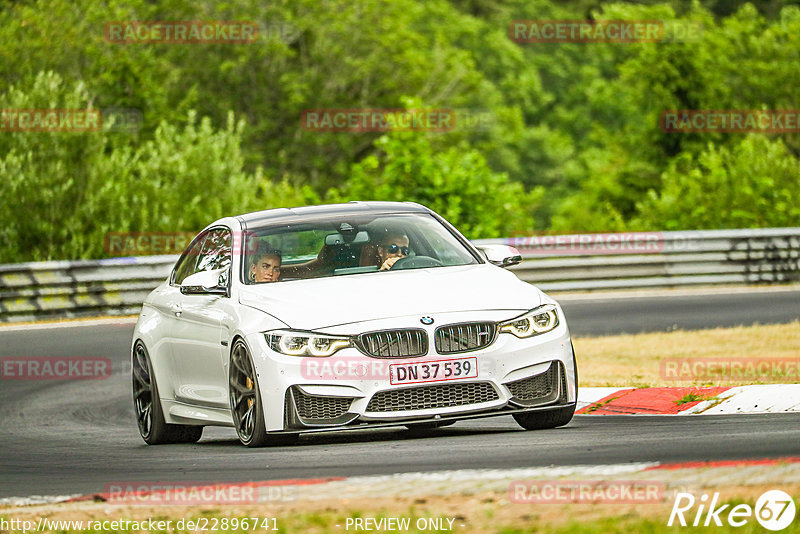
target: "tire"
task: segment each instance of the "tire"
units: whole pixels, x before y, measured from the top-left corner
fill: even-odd
[[[232,348],[229,375],[229,396],[232,418],[240,441],[243,445],[253,448],[271,445],[289,445],[295,443],[300,439],[298,434],[274,434],[266,431],[263,407],[259,386],[252,359],[246,345],[242,339],[237,339]]]
[[[143,343],[139,340],[134,346],[132,357],[132,384],[134,408],[140,435],[147,444],[152,445],[171,443],[193,443],[198,441],[202,435],[204,426],[171,424],[166,423],[161,404],[157,385],[149,356]]]
[[[554,428],[568,424],[574,415],[575,407],[573,404],[572,406],[564,407],[546,411],[521,413],[513,414],[513,417],[520,426],[527,430],[534,430]]]
[[[229,377],[229,397],[232,419],[240,441],[244,445],[248,447],[265,447],[268,443],[268,436],[266,430],[263,409],[258,382],[252,359],[246,345],[242,339],[237,339],[231,350]]]
[[[545,411],[512,414],[516,422],[523,428],[527,430],[533,430],[548,429],[563,426],[569,423],[573,417],[577,405],[573,405]],[[574,351],[574,347],[572,347],[576,394],[578,385],[578,371]]]

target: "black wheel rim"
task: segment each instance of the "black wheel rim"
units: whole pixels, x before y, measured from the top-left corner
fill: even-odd
[[[146,352],[144,348],[141,344],[137,344],[134,350],[132,366],[133,398],[137,421],[141,435],[145,437],[149,436],[152,429],[153,393],[152,381],[150,367]]]
[[[247,443],[252,437],[255,429],[257,406],[256,383],[252,363],[244,343],[238,342],[232,351],[230,373],[230,399],[233,421],[241,440]]]

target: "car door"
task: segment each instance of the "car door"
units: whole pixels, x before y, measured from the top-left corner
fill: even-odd
[[[176,377],[174,396],[176,401],[217,408],[228,408],[228,386],[227,369],[228,347],[221,343],[227,343],[228,330],[223,324],[230,324],[231,299],[225,295],[213,294],[182,294],[179,285],[187,276],[203,271],[224,269],[226,280],[230,284],[231,254],[231,230],[225,227],[216,227],[205,232],[183,258],[186,262],[176,267],[176,274],[173,280],[173,300],[167,304],[174,317],[171,344],[174,373]]]

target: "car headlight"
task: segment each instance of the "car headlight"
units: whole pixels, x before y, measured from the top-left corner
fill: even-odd
[[[327,357],[344,348],[352,346],[350,338],[341,336],[334,336],[309,332],[285,330],[269,331],[264,334],[267,342],[271,349],[280,353],[293,356]]]
[[[525,338],[551,331],[560,323],[558,317],[555,305],[547,304],[534,309],[516,318],[500,323],[499,327],[501,332],[508,332],[520,338]]]

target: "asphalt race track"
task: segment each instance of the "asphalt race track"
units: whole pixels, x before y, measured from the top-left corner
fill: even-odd
[[[0,331],[0,356],[104,356],[112,359],[114,372],[108,380],[72,381],[0,381],[0,497],[102,492],[107,484],[138,481],[237,482],[259,480],[344,476],[471,468],[492,468],[661,461],[722,460],[800,455],[800,414],[684,417],[634,416],[578,416],[565,428],[525,433],[510,417],[466,421],[422,435],[391,429],[304,436],[298,445],[253,450],[240,446],[232,429],[207,428],[199,444],[147,447],[138,436],[132,410],[128,359],[132,325],[106,325]],[[574,335],[588,335],[751,324],[782,323],[800,319],[800,290],[593,300],[563,300],[564,308]]]
[[[690,330],[758,324],[781,324],[800,320],[800,289],[772,291],[718,292],[707,294],[689,294],[677,296],[651,296],[602,299],[560,300],[573,335],[582,336],[665,331],[676,329]]]

